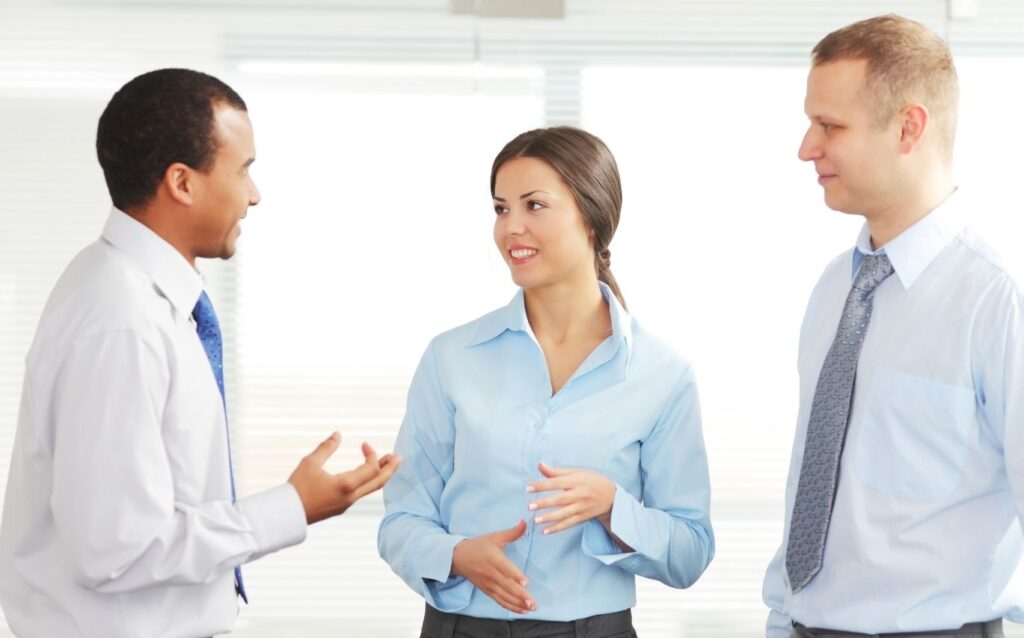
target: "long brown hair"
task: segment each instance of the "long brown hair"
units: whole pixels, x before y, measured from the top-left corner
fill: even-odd
[[[529,130],[514,138],[499,152],[493,163],[490,178],[490,188],[493,197],[497,172],[508,161],[522,157],[530,157],[544,161],[554,169],[571,191],[587,227],[592,234],[595,253],[595,268],[598,279],[608,285],[624,309],[626,304],[611,270],[611,255],[609,247],[619,222],[622,200],[621,180],[614,157],[601,139],[581,129],[566,126]]]

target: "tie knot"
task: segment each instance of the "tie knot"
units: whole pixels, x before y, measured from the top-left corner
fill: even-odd
[[[212,303],[206,292],[202,291],[200,296],[194,307],[192,314],[197,326],[197,329],[201,331],[214,328],[219,332],[219,323]]]
[[[858,272],[854,282],[854,288],[867,293],[871,293],[877,286],[894,272],[893,266],[885,253],[880,254],[870,255],[865,257]]]

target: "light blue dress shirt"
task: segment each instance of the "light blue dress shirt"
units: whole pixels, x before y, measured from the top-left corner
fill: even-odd
[[[1024,570],[1020,569],[1024,542],[1019,521],[1024,509],[1024,297],[1019,286],[967,220],[968,203],[959,192],[880,249],[889,257],[896,273],[876,288],[872,320],[861,351],[837,491],[821,570],[805,589],[793,595],[785,571],[785,550],[810,410],[817,380],[854,276],[865,255],[874,253],[866,225],[855,247],[829,264],[811,297],[802,329],[799,355],[800,407],[786,496],[786,527],[780,548],[766,573],[763,594],[770,611],[766,634],[771,638],[787,638],[794,620],[807,626],[870,633],[940,630],[1001,617],[1024,621]]]
[[[483,618],[507,619],[524,617],[505,610],[466,579],[450,575],[453,549],[460,540],[512,527],[522,518],[528,525],[525,535],[504,550],[527,578],[538,608],[525,617],[546,620],[568,620],[624,610],[635,605],[635,575],[654,578],[674,587],[687,587],[697,580],[714,555],[714,542],[709,516],[709,480],[695,381],[690,364],[638,326],[602,283],[611,314],[612,335],[599,345],[554,397],[544,355],[528,323],[521,289],[507,306],[432,339],[409,388],[407,412],[394,449],[406,459],[383,492],[387,511],[377,536],[380,554],[403,580],[437,609]],[[527,483],[542,478],[536,466],[542,461],[551,466],[586,468],[600,472],[617,484],[611,519],[611,530],[636,552],[622,553],[596,519],[549,536],[533,523],[527,504],[542,495],[526,493]]]

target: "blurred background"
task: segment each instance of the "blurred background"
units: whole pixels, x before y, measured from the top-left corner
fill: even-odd
[[[506,303],[515,290],[491,239],[490,163],[503,144],[523,130],[553,124],[581,125],[604,139],[618,158],[626,200],[613,251],[613,268],[634,315],[696,362],[711,470],[718,555],[701,582],[683,592],[640,580],[635,620],[640,636],[738,637],[759,635],[766,613],[759,596],[763,570],[781,540],[784,484],[796,413],[797,330],[809,292],[827,261],[853,243],[861,221],[826,210],[813,169],[795,158],[806,124],[802,105],[809,50],[828,31],[864,17],[893,11],[924,22],[947,38],[958,61],[963,93],[957,153],[958,182],[979,204],[978,217],[1014,264],[1021,264],[1022,213],[1018,186],[1024,130],[1018,125],[1024,93],[1024,4],[1016,0],[257,0],[0,0],[0,496],[6,484],[26,352],[49,289],[72,256],[99,235],[110,205],[93,147],[97,118],[113,91],[139,72],[179,65],[216,74],[248,101],[259,157],[252,171],[264,201],[249,211],[237,256],[229,263],[202,263],[225,330],[230,418],[240,493],[254,493],[285,481],[298,459],[334,428],[346,438],[330,467],[339,470],[357,463],[360,440],[391,449],[413,370],[430,337]],[[246,567],[251,606],[241,609],[236,635],[243,638],[417,635],[423,604],[377,556],[375,534],[383,507],[378,493],[339,518],[311,527],[307,543]]]

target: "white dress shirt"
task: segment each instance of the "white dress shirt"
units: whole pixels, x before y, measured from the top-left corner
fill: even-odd
[[[799,353],[800,407],[786,495],[786,526],[781,546],[766,572],[763,595],[771,610],[766,633],[771,638],[788,637],[792,620],[811,627],[870,633],[939,630],[1002,617],[1024,622],[1024,570],[1019,569],[1024,545],[1019,520],[1024,508],[1024,297],[1021,290],[966,219],[967,203],[959,192],[878,251],[887,254],[896,272],[874,292],[874,310],[860,356],[836,496],[821,570],[803,590],[793,595],[785,571],[785,550],[813,396],[824,359],[833,339],[852,280],[865,255],[873,253],[866,225],[855,247],[830,263],[812,294],[802,328]]]
[[[231,631],[238,611],[232,568],[305,539],[306,523],[301,501],[289,483],[231,503],[225,416],[221,396],[190,314],[203,288],[201,277],[175,249],[141,223],[114,208],[100,239],[79,253],[60,278],[44,310],[27,361],[21,406],[0,533],[0,601],[12,630],[22,638],[198,637]]]

